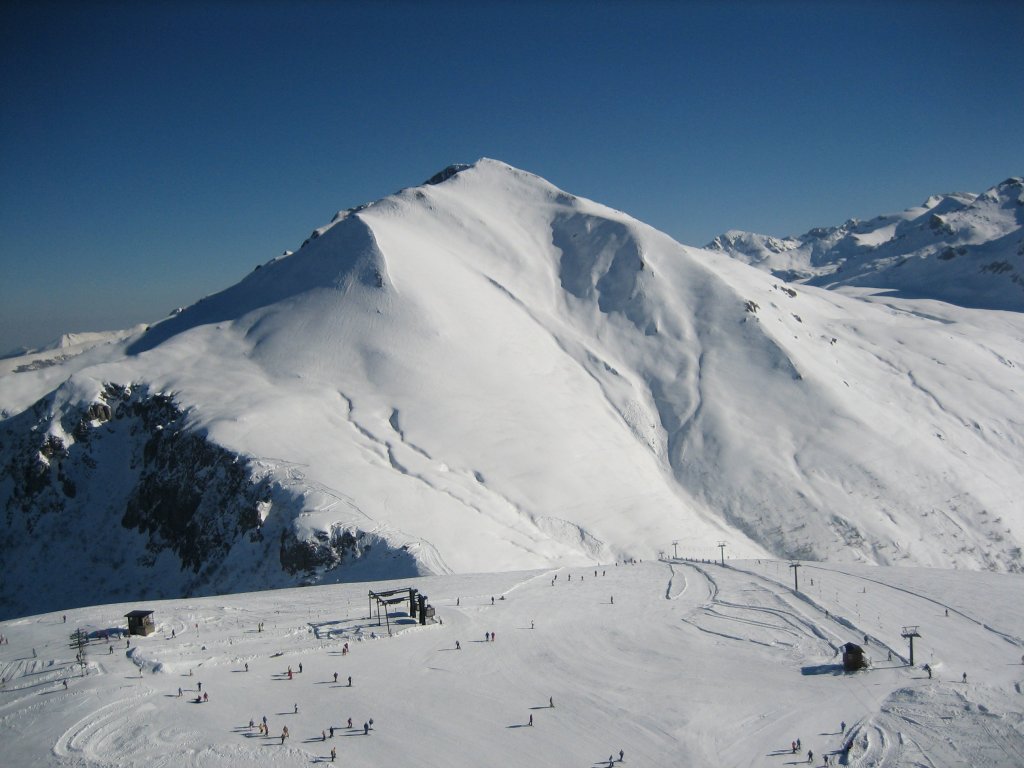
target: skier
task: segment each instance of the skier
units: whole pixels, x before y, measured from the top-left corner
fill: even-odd
[[[324,730],[322,730],[322,741],[326,741],[326,731]]]
[[[460,641],[457,640],[455,646],[457,651],[461,649]]]
[[[494,597],[492,595],[491,597],[491,604],[494,605],[495,603]]]
[[[301,673],[302,673],[303,669],[303,666],[301,662],[300,662],[298,666],[298,672]]]
[[[810,764],[813,760],[813,752],[814,751],[810,750],[808,752],[807,763]]]
[[[352,677],[350,676],[347,677],[348,687],[352,687]]]
[[[841,724],[841,734],[845,734],[845,731],[846,725],[845,721],[842,721]]]
[[[352,718],[350,716],[347,721],[347,726],[349,729],[353,728]]]
[[[202,690],[202,684],[200,680],[198,683],[197,681],[197,689],[200,693]]]
[[[554,708],[553,699],[553,697],[549,697],[549,706],[550,708]]]
[[[63,686],[66,691],[68,687],[68,683],[67,679],[64,679],[63,682]]]
[[[490,640],[490,632],[485,632],[485,641],[489,642]]]
[[[208,693],[204,693],[203,696],[203,700],[204,702],[208,702]]]
[[[967,681],[967,676],[965,671],[962,676],[962,681],[965,685]]]
[[[614,598],[612,595],[610,598],[610,604],[614,604]]]
[[[491,636],[491,641],[493,642],[495,639],[495,632],[492,631],[490,634]]]
[[[528,725],[532,727],[533,725],[533,715],[531,714],[530,713]]]
[[[246,662],[244,666],[245,666],[245,671],[248,672],[249,670],[249,666],[247,662]]]
[[[364,722],[364,735],[368,735],[369,730],[369,726],[368,722]]]
[[[531,620],[531,629],[532,631],[535,627],[534,622],[535,621]]]
[[[179,698],[182,697],[183,693],[183,691],[181,687],[179,687],[178,690],[178,696]]]
[[[457,607],[460,606],[460,599],[461,598],[457,597],[457,601],[456,603]]]
[[[792,742],[791,743],[791,753],[794,754],[797,752],[797,746],[795,741],[794,741]]]
[[[294,714],[298,714],[298,706],[296,702],[294,705]]]
[[[330,734],[330,738],[332,738],[333,740],[334,734],[334,727],[333,725],[329,727]]]
[[[338,679],[338,674],[336,671],[333,675],[334,682],[337,683]]]
[[[624,750],[620,749],[619,756],[619,762],[623,762],[624,760]]]
[[[332,747],[331,752],[331,762],[334,762],[336,758],[336,748]]]
[[[288,679],[291,680],[293,679],[293,673],[291,669],[292,668],[289,668],[287,674]]]

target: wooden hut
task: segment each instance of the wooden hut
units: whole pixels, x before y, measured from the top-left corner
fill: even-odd
[[[854,643],[849,642],[842,646],[843,654],[843,665],[845,671],[854,671],[868,667],[868,661],[862,648]]]
[[[152,610],[133,610],[125,615],[128,620],[128,631],[130,635],[137,635],[148,636],[156,631],[155,622]]]

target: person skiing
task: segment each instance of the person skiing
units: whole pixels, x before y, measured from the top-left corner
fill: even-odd
[[[529,716],[529,720],[528,724],[529,726],[533,726],[533,716],[531,713]]]
[[[333,676],[334,682],[337,683],[338,679],[338,673],[334,671]]]
[[[488,631],[489,632],[485,632],[485,641],[489,642],[490,640],[490,632]]]
[[[791,741],[791,753],[794,754],[797,752],[797,746],[795,741]]]
[[[368,722],[364,722],[364,735],[368,735],[369,730],[369,726]]]
[[[347,721],[347,726],[349,729],[353,728],[352,718],[350,716]]]
[[[301,673],[302,673],[303,669],[303,666],[301,662],[300,662],[298,666],[298,672]]]
[[[624,760],[624,750],[620,749],[619,756],[619,762],[623,762]]]
[[[807,763],[810,764],[813,760],[813,752],[814,751],[810,750],[808,752]]]
[[[333,725],[329,727],[330,734],[330,738],[332,738],[333,740],[334,734],[334,727]]]
[[[331,762],[334,762],[336,758],[336,748],[332,747],[331,750]]]
[[[295,703],[294,706],[294,714],[298,714],[298,710],[299,711],[297,703]]]
[[[197,689],[200,693],[202,690],[202,685],[201,681],[198,681],[197,684]]]
[[[494,605],[495,603],[494,597],[492,595],[491,597],[491,604]]]
[[[456,650],[460,650],[461,648],[460,641],[457,640],[455,644]]]
[[[182,697],[183,693],[183,691],[181,687],[179,687],[178,690],[178,696],[179,698]]]
[[[846,725],[845,721],[841,721],[841,734],[845,734]]]
[[[352,687],[352,677],[350,676],[347,677],[348,687]]]
[[[962,681],[965,685],[967,681],[967,676],[965,671],[962,676]]]
[[[326,731],[324,730],[322,730],[322,741],[326,741]]]
[[[553,697],[549,697],[549,706],[550,708],[554,708],[553,699]]]
[[[248,672],[249,670],[249,664],[246,662],[244,666],[245,667],[245,671]]]

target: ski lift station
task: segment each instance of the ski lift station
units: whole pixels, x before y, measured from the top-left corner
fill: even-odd
[[[129,611],[125,616],[128,620],[128,631],[129,635],[137,635],[148,636],[156,631],[155,622],[152,610],[137,610]]]

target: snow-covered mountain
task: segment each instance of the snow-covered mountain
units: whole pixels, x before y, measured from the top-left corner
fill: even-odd
[[[781,238],[734,230],[719,236],[707,246],[789,281],[830,288],[853,287],[880,289],[897,296],[936,299],[968,307],[1024,311],[1024,178],[1012,177],[980,195],[964,193],[931,196],[919,206],[894,214],[879,216],[868,221],[850,220],[839,226],[816,228],[801,236]]]
[[[2,615],[137,596],[168,597],[408,574],[512,570],[652,556],[679,541],[684,552],[714,555],[721,540],[736,554],[1016,570],[1022,569],[1024,466],[1024,316],[923,301],[868,301],[811,287],[794,287],[723,254],[682,246],[649,226],[499,162],[484,160],[444,171],[426,184],[337,215],[293,253],[268,261],[236,284],[123,341],[95,346],[47,367],[13,366],[0,380],[0,497],[4,506]]]

